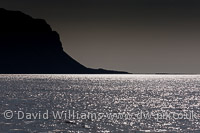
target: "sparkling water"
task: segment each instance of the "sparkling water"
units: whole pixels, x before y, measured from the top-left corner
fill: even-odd
[[[200,108],[200,75],[147,75],[131,74],[129,75],[0,75],[0,132],[84,132],[101,132],[105,133],[114,132],[184,132],[200,132]]]

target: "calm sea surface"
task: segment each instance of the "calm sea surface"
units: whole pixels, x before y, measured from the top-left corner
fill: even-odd
[[[114,132],[185,132],[200,132],[200,75],[0,75],[0,132],[81,132],[92,132],[90,133],[101,132],[105,133]]]

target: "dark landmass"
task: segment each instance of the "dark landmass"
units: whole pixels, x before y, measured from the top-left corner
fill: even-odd
[[[114,71],[101,69],[94,69],[88,68],[84,66],[75,60],[63,51],[62,45],[60,41],[59,34],[51,29],[51,28],[44,20],[40,19],[35,19],[21,12],[17,11],[10,11],[0,8],[0,73],[3,74],[127,74],[127,72]]]

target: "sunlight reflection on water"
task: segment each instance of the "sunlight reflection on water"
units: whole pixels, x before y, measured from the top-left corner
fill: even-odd
[[[49,131],[56,132],[72,131],[93,132],[132,132],[136,131],[149,132],[170,132],[174,131],[179,132],[200,131],[200,125],[198,117],[199,116],[200,96],[199,92],[200,88],[200,75],[141,75],[136,75],[0,75],[0,102],[1,106],[0,111],[1,115],[0,124],[0,132],[45,132]],[[23,111],[26,118],[26,113],[37,113],[42,115],[48,111],[48,119],[40,118],[40,117],[28,119],[27,118],[19,119],[18,116],[21,110],[21,118]],[[69,111],[73,112],[77,115],[81,114],[96,113],[98,118],[69,118]],[[64,111],[68,115],[60,119],[54,118],[53,113],[57,111],[60,112]],[[13,111],[13,119],[6,119],[4,111],[9,110]],[[178,115],[189,115],[192,112],[197,115],[195,118],[185,119],[181,116],[178,119]],[[141,112],[151,114],[150,116],[144,117],[139,116]],[[166,112],[172,116],[165,118],[162,114]],[[122,118],[117,115],[122,114]],[[129,118],[124,116],[129,114]]]

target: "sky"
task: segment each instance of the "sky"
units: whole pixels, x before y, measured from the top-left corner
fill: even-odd
[[[0,7],[11,10],[19,10],[35,18],[40,18],[44,19],[51,25],[52,29],[58,32],[65,52],[67,53],[80,63],[88,67],[95,68],[103,68],[113,70],[121,70],[133,73],[200,73],[200,19],[200,2],[197,0],[56,0],[52,1],[48,0],[0,0]]]

